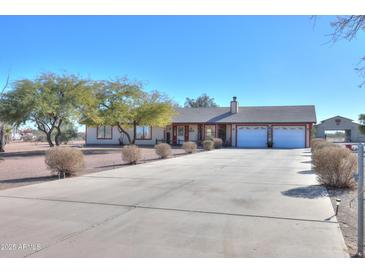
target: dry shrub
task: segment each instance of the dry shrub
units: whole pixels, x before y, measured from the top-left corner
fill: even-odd
[[[318,145],[319,146],[320,146],[325,143],[329,144],[328,143],[325,139],[317,138],[315,138],[311,140],[311,150],[312,152],[316,150]]]
[[[45,162],[48,168],[52,171],[60,175],[71,176],[75,175],[80,172],[85,168],[84,156],[81,150],[73,148],[67,147],[55,147],[57,148],[52,148],[47,151],[45,157]]]
[[[312,155],[312,161],[314,161],[316,157],[318,152],[322,149],[328,147],[338,147],[338,145],[325,141],[319,141],[317,142],[314,143],[316,144],[312,144],[312,149],[311,147]]]
[[[182,147],[185,151],[187,153],[195,153],[197,148],[197,146],[195,142],[184,142],[184,145],[183,143]]]
[[[165,143],[162,143],[155,145],[155,150],[156,154],[160,156],[162,158],[167,158],[172,155],[172,153],[171,146],[169,144]]]
[[[209,150],[213,150],[214,148],[214,142],[211,140],[204,140],[203,142],[203,146],[204,150],[209,151]]]
[[[357,166],[357,159],[355,155],[349,150],[345,148],[338,146],[327,146],[320,149],[316,151],[316,156],[313,160],[313,167],[317,174],[319,182],[324,185],[337,188],[353,188],[356,184],[353,176],[356,170]]]
[[[121,149],[122,153],[122,160],[127,163],[130,164],[137,164],[138,161],[142,158],[142,154],[141,150],[138,146],[134,145],[126,145]]]
[[[214,143],[214,147],[215,149],[219,149],[222,148],[223,142],[223,140],[219,138],[213,138],[212,140]]]

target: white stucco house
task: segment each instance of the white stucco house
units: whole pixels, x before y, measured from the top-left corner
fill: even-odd
[[[178,145],[184,142],[189,141],[199,142],[209,137],[217,137],[222,139],[225,145],[236,147],[244,147],[267,148],[271,143],[274,148],[299,148],[310,147],[311,134],[312,128],[316,121],[315,107],[313,105],[291,106],[271,106],[249,107],[240,107],[235,96],[228,107],[198,108],[176,108],[177,115],[172,118],[172,123],[164,128],[151,127],[147,125],[137,127],[137,132],[136,145],[153,145],[160,140],[174,145]],[[113,127],[106,125],[95,128],[89,127],[86,128],[86,145],[93,145],[99,144],[104,145],[128,144],[127,138],[120,133],[117,127]],[[131,128],[129,131],[132,137],[133,131]]]

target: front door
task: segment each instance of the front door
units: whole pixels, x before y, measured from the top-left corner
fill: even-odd
[[[226,125],[218,125],[218,138],[222,139],[224,145],[226,142]]]

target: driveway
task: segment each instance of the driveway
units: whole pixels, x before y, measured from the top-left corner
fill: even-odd
[[[224,149],[90,174],[80,177],[22,187],[0,191],[0,257],[210,257],[347,257],[347,252],[341,232],[325,189],[315,185],[315,175],[311,172],[310,155],[308,149],[287,150]]]

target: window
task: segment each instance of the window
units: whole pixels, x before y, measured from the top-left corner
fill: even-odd
[[[149,126],[137,126],[136,131],[136,139],[141,140],[148,140],[152,139],[152,128]]]
[[[208,137],[214,138],[215,136],[215,125],[206,125],[205,128],[205,138],[210,138]]]
[[[184,136],[184,128],[185,127],[182,126],[178,127],[178,136]]]
[[[112,139],[112,127],[110,126],[101,126],[97,127],[97,139]]]

